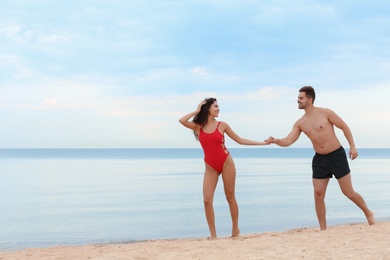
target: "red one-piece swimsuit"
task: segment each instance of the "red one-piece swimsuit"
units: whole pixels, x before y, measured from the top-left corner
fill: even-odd
[[[224,162],[225,162],[229,154],[229,152],[225,146],[224,135],[220,133],[219,129],[220,122],[218,122],[217,126],[214,132],[210,133],[203,132],[202,126],[199,135],[199,140],[203,149],[204,153],[204,161],[219,173],[221,173],[223,169]]]

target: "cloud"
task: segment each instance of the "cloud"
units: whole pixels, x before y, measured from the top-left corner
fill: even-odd
[[[14,115],[18,114],[18,118],[23,119],[25,115],[31,120],[45,116],[47,122],[41,121],[41,125],[58,122],[50,127],[54,133],[60,131],[61,125],[66,125],[71,131],[62,133],[63,139],[57,139],[56,135],[51,136],[46,134],[47,142],[57,146],[64,146],[63,140],[71,140],[73,135],[99,130],[99,132],[89,136],[88,148],[94,142],[92,136],[101,140],[95,144],[118,147],[198,147],[190,131],[186,130],[178,123],[178,119],[183,115],[194,110],[199,102],[206,97],[217,97],[221,108],[220,120],[227,121],[238,135],[251,139],[262,140],[270,135],[278,137],[283,137],[290,131],[293,124],[303,113],[296,105],[297,88],[276,86],[260,87],[255,91],[243,91],[239,93],[227,92],[194,92],[186,94],[160,94],[154,97],[146,94],[142,95],[113,95],[112,89],[104,85],[96,85],[84,84],[79,82],[63,81],[44,85],[33,91],[29,91],[21,104],[22,111],[31,112],[21,114],[15,110]],[[383,120],[389,121],[390,112],[386,105],[386,97],[390,94],[386,84],[374,88],[366,89],[329,91],[325,88],[317,88],[317,105],[331,108],[347,121],[359,143],[359,147],[372,145],[379,146],[386,145],[378,134],[390,131],[388,123],[383,126]],[[311,145],[309,141],[303,134],[294,147],[307,147]],[[82,141],[78,143],[73,140],[69,145],[88,145]],[[367,100],[374,100],[379,105],[371,106]],[[228,141],[229,147],[239,147],[234,142]],[[373,133],[375,138],[368,137],[367,132]],[[30,125],[29,129],[35,129],[39,125]],[[3,103],[3,111],[10,111],[10,107],[5,108]],[[6,94],[19,95],[20,91]],[[378,125],[382,125],[382,129],[374,128]],[[38,139],[39,132],[33,131]],[[341,135],[340,140],[345,140]]]
[[[11,25],[0,27],[0,36],[5,38],[14,39],[21,31],[23,27],[23,26],[18,24],[15,24]]]
[[[45,98],[43,102],[45,102],[43,103],[49,106],[57,106],[58,104],[57,98],[53,97],[49,98]]]
[[[56,34],[53,34],[49,35],[41,35],[37,37],[37,41],[39,42],[48,43],[67,43],[71,42],[71,40],[69,36],[65,35]]]
[[[206,69],[201,67],[195,67],[190,70],[195,74],[202,76],[206,75]]]
[[[151,4],[144,1],[132,1],[131,5],[120,1],[104,2],[73,2],[66,5],[42,2],[9,2],[1,9],[0,34],[0,115],[5,120],[2,135],[10,148],[15,143],[43,145],[33,140],[42,140],[49,146],[158,146],[197,146],[190,132],[178,125],[177,120],[183,113],[193,111],[201,99],[216,96],[221,107],[220,119],[228,121],[240,135],[256,138],[265,134],[284,136],[303,112],[296,107],[297,90],[303,85],[313,85],[319,94],[315,104],[332,108],[349,123],[359,143],[368,146],[389,145],[382,138],[389,130],[389,111],[386,98],[389,94],[390,57],[388,28],[390,23],[387,13],[389,3],[385,1],[358,2],[354,1],[294,1],[280,0],[271,1],[173,0]],[[15,129],[29,129],[34,135],[19,142],[19,136],[30,136],[26,131],[15,134]],[[42,134],[41,128],[65,137],[59,140],[55,134]],[[306,137],[301,137],[299,145],[311,146]],[[369,140],[367,133],[376,133]],[[20,125],[9,119],[16,118]]]
[[[282,86],[273,86],[271,87],[267,87],[261,88],[258,90],[254,92],[249,92],[247,95],[247,99],[250,100],[256,101],[267,100],[273,100],[279,98],[284,98],[291,88],[286,87]]]
[[[0,64],[4,65],[8,65],[13,64],[18,62],[19,58],[17,55],[7,54],[0,54]]]

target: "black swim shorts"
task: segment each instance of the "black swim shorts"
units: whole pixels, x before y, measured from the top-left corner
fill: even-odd
[[[323,179],[332,178],[332,174],[338,179],[339,179],[350,173],[350,170],[347,158],[346,153],[342,145],[340,148],[328,154],[320,154],[316,153],[313,158],[312,163],[313,179]]]

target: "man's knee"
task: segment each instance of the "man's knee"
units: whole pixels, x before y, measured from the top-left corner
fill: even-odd
[[[343,194],[348,198],[352,200],[355,198],[357,193],[352,189],[347,189],[349,190],[342,190]]]
[[[324,200],[325,198],[325,196],[326,192],[324,191],[314,191],[314,196],[315,200]]]

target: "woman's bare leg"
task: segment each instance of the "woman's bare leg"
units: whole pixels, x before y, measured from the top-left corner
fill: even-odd
[[[238,237],[240,234],[240,230],[238,226],[238,222],[239,210],[235,195],[236,168],[233,160],[231,156],[229,155],[224,165],[222,175],[224,185],[224,189],[226,198],[229,205],[232,222],[232,237]]]
[[[215,239],[217,238],[215,222],[215,218],[213,206],[213,200],[216,187],[218,182],[219,174],[218,172],[213,169],[213,168],[206,164],[206,168],[204,176],[203,185],[203,196],[205,213],[210,232],[210,236],[209,239]]]

